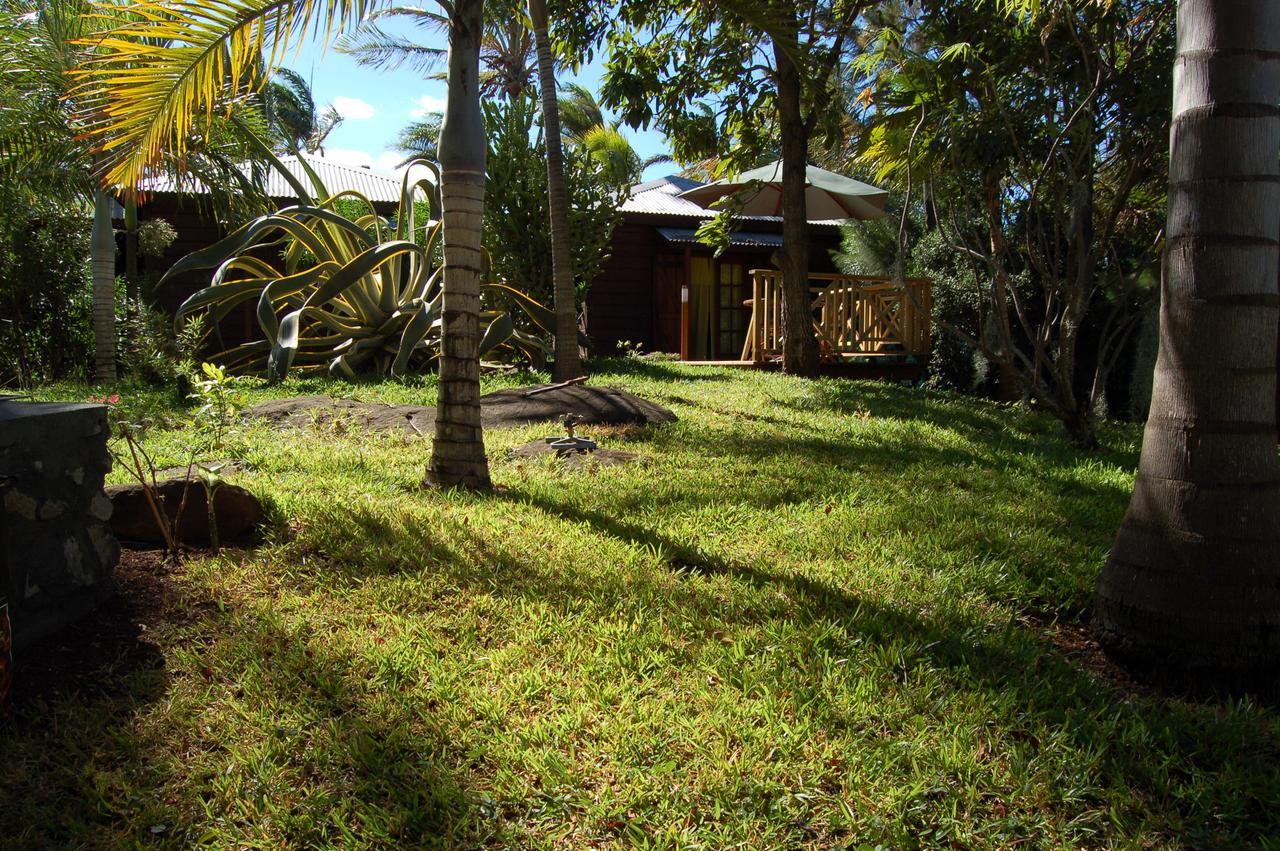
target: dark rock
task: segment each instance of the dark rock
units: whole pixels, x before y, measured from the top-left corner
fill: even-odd
[[[481,397],[482,423],[485,428],[518,425],[564,419],[567,415],[576,415],[580,425],[649,425],[674,422],[677,416],[670,409],[617,388],[578,384],[546,391],[532,396],[525,395],[528,391],[538,388],[517,388],[500,391]]]
[[[648,425],[675,421],[676,415],[669,409],[620,389],[579,384],[547,391],[533,396],[524,395],[533,388],[513,388],[481,397],[482,423],[485,428],[507,427],[563,419],[566,415],[575,414],[582,425]],[[246,411],[246,417],[262,419],[282,427],[346,424],[374,431],[385,431],[430,436],[434,428],[435,408],[430,406],[390,405],[319,396],[269,400]]]
[[[181,511],[177,526],[178,542],[189,544],[206,544],[210,542],[206,490],[199,481],[179,477],[158,481],[158,501],[170,522]],[[111,526],[116,537],[122,540],[141,543],[164,543],[164,535],[157,525],[143,487],[136,483],[107,486],[106,493],[112,504]],[[253,531],[263,522],[265,515],[261,502],[252,493],[240,486],[224,483],[214,491],[214,506],[220,543],[228,543]],[[183,504],[184,489],[187,501]]]

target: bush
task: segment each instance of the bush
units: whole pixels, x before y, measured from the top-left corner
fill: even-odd
[[[91,221],[82,209],[74,205],[50,203],[35,209],[14,210],[15,204],[5,202],[6,216],[0,216],[0,386],[29,386],[65,378],[87,378],[92,352],[91,305],[91,279],[88,261]]]
[[[553,303],[552,263],[545,150],[537,107],[531,96],[514,100],[487,102],[484,107],[489,146],[484,221],[484,243],[491,259],[494,277],[546,304]],[[611,183],[605,170],[587,151],[571,145],[564,145],[564,168],[569,200],[569,227],[578,303],[585,299],[587,285],[596,277],[606,261],[625,188]]]

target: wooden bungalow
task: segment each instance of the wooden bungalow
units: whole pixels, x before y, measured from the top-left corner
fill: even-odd
[[[778,216],[741,216],[729,249],[719,257],[696,239],[695,231],[711,215],[701,206],[678,195],[702,184],[684,177],[672,176],[636,185],[622,208],[622,222],[614,233],[611,256],[588,290],[585,318],[586,331],[597,353],[616,353],[624,344],[638,345],[645,351],[678,354],[681,360],[767,366],[780,356],[780,278],[773,256],[782,246],[782,219]],[[866,367],[890,375],[912,378],[922,372],[930,343],[928,282],[912,280],[909,291],[887,280],[839,275],[831,258],[840,241],[838,221],[811,221],[809,269],[814,298],[814,330],[827,363]]]

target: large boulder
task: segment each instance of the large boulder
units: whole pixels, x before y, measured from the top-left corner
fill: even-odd
[[[194,479],[170,478],[157,482],[158,501],[170,522],[177,516],[177,537],[179,542],[187,544],[206,544],[210,542],[206,489],[200,481]],[[164,543],[164,536],[157,524],[143,487],[136,483],[108,486],[105,491],[112,504],[111,527],[116,537],[124,541],[140,543]],[[249,534],[262,524],[265,514],[262,504],[250,491],[233,484],[223,483],[214,492],[214,509],[220,543],[228,543]]]

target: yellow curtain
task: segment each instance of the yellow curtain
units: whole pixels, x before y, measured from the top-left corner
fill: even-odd
[[[715,293],[714,260],[706,257],[692,257],[690,261],[690,358],[696,360],[709,360],[714,358],[714,349],[712,333],[715,304]]]

